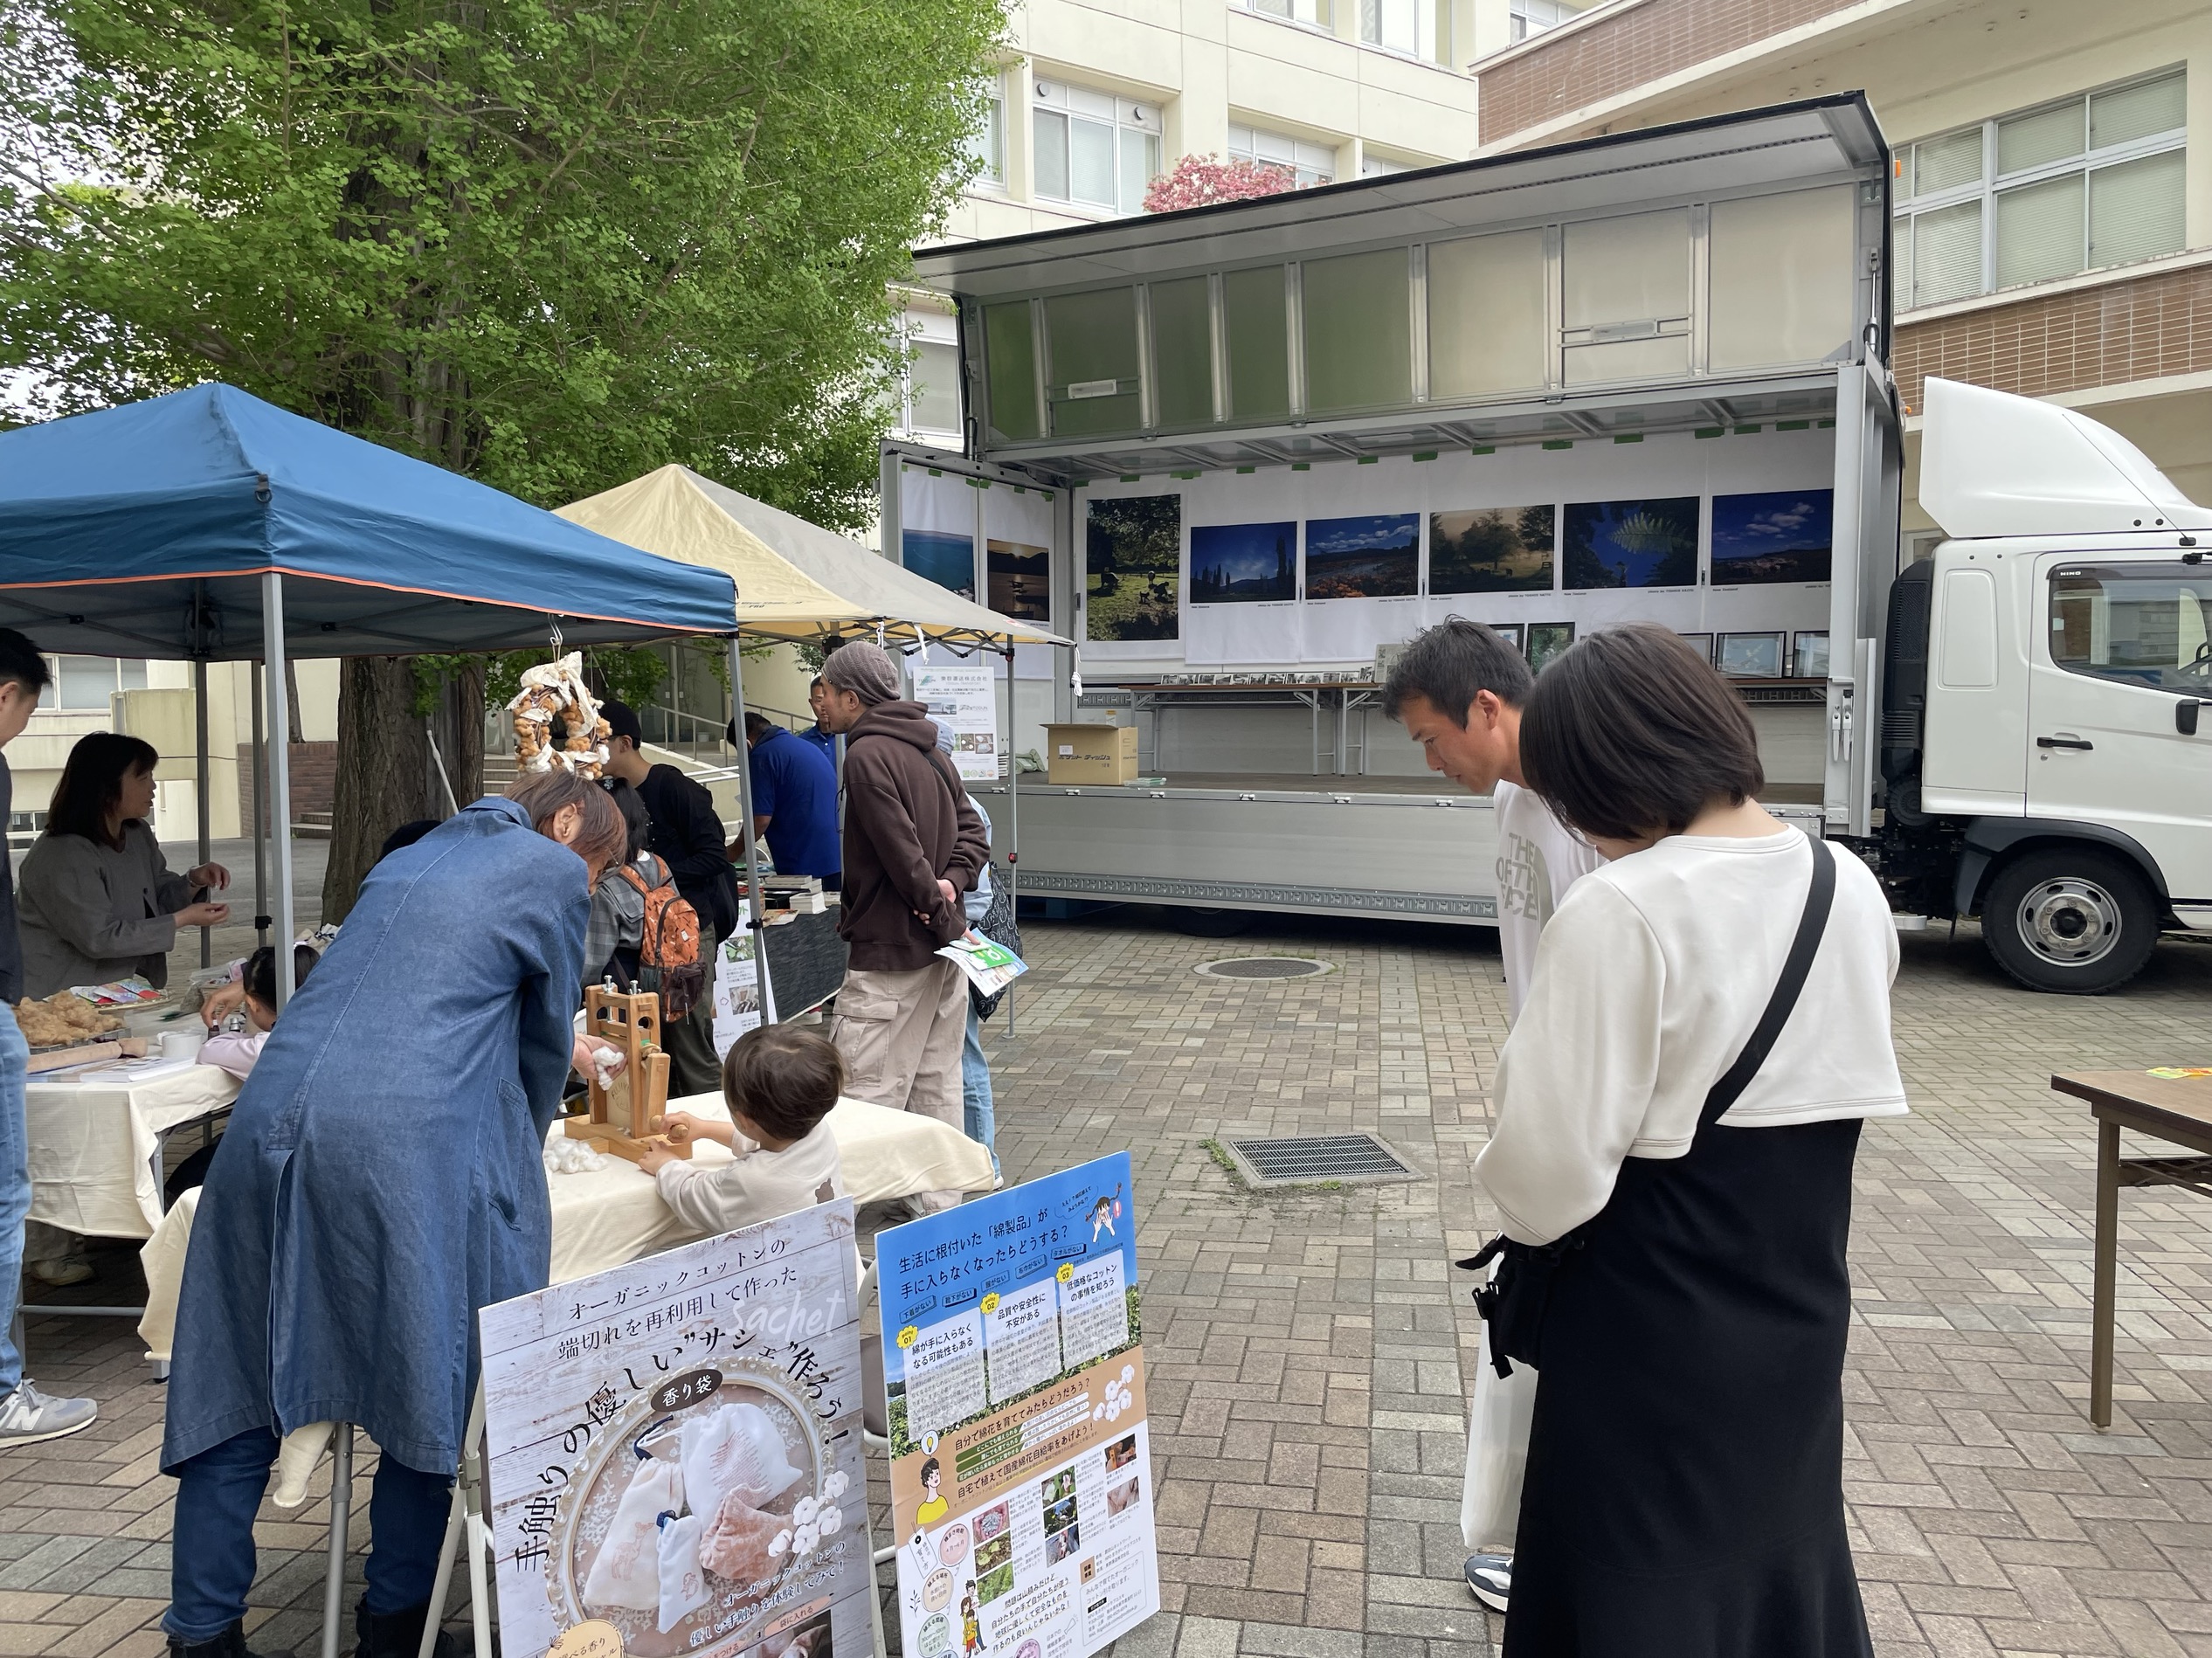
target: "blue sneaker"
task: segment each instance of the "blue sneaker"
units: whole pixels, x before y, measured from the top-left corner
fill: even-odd
[[[1477,1601],[1489,1609],[1503,1616],[1507,1611],[1510,1581],[1512,1557],[1507,1553],[1479,1552],[1467,1557],[1463,1569],[1466,1583]]]

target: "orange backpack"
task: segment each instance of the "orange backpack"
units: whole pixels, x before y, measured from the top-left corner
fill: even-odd
[[[700,956],[701,931],[696,911],[674,886],[663,862],[657,857],[653,860],[657,881],[649,885],[634,864],[625,864],[620,873],[644,897],[644,913],[639,950],[639,987],[660,995],[664,1021],[683,1019],[702,1000],[705,987],[705,969]]]

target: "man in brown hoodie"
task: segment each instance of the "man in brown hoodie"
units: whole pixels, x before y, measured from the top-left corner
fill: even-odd
[[[958,1128],[963,1123],[960,1060],[965,1027],[966,980],[957,965],[934,953],[967,930],[960,895],[973,888],[988,856],[987,832],[950,762],[937,751],[937,729],[921,702],[901,699],[898,667],[881,646],[859,640],[833,652],[823,667],[822,729],[846,736],[843,877],[839,929],[849,946],[848,969],[838,995],[830,1038],[845,1059],[850,1095],[890,1108],[922,1111]],[[924,1193],[914,1205],[923,1212],[951,1206],[958,1193]]]

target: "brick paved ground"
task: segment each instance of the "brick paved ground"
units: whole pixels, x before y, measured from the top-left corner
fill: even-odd
[[[1002,1155],[1013,1178],[1125,1146],[1137,1158],[1165,1613],[1119,1645],[1123,1655],[1441,1658],[1490,1652],[1498,1630],[1458,1584],[1457,1490],[1475,1324],[1444,1264],[1486,1233],[1467,1170],[1486,1132],[1485,1088],[1503,1024],[1497,957],[1486,935],[1441,929],[1276,923],[1228,944],[1192,939],[1126,911],[1090,923],[1034,924],[1018,1037],[996,1036]],[[1897,1001],[1899,1044],[1917,1115],[1870,1128],[1860,1164],[1848,1479],[1860,1567],[1882,1658],[2008,1653],[2212,1656],[2212,1206],[2182,1193],[2125,1199],[2119,1420],[2100,1437],[2085,1422],[2091,1138],[2080,1111],[2046,1089],[2052,1069],[2212,1060],[2212,949],[2171,943],[2127,995],[2098,1001],[2028,997],[1997,981],[1972,937],[1908,939]],[[166,1583],[169,1486],[154,1468],[162,1398],[121,1328],[40,1320],[30,1326],[40,1380],[100,1395],[107,1412],[95,1433],[0,1461],[0,1653],[152,1654]],[[1241,1191],[1202,1146],[1206,1138],[1372,1128],[1434,1176],[1413,1185],[1262,1196]],[[322,1529],[268,1511],[256,1646],[314,1651]],[[1192,974],[1209,957],[1276,950],[1316,953],[1339,971],[1303,982],[1240,984]],[[102,1257],[109,1277],[128,1287],[128,1253]]]

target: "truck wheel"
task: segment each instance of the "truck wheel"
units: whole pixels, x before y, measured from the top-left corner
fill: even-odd
[[[2117,989],[2139,972],[2150,958],[2159,932],[2157,907],[2144,879],[2132,865],[2116,855],[2090,848],[2054,848],[2028,853],[2002,867],[1987,890],[1981,910],[1985,942],[1994,960],[2009,976],[2032,990],[2060,993],[2098,994]]]

